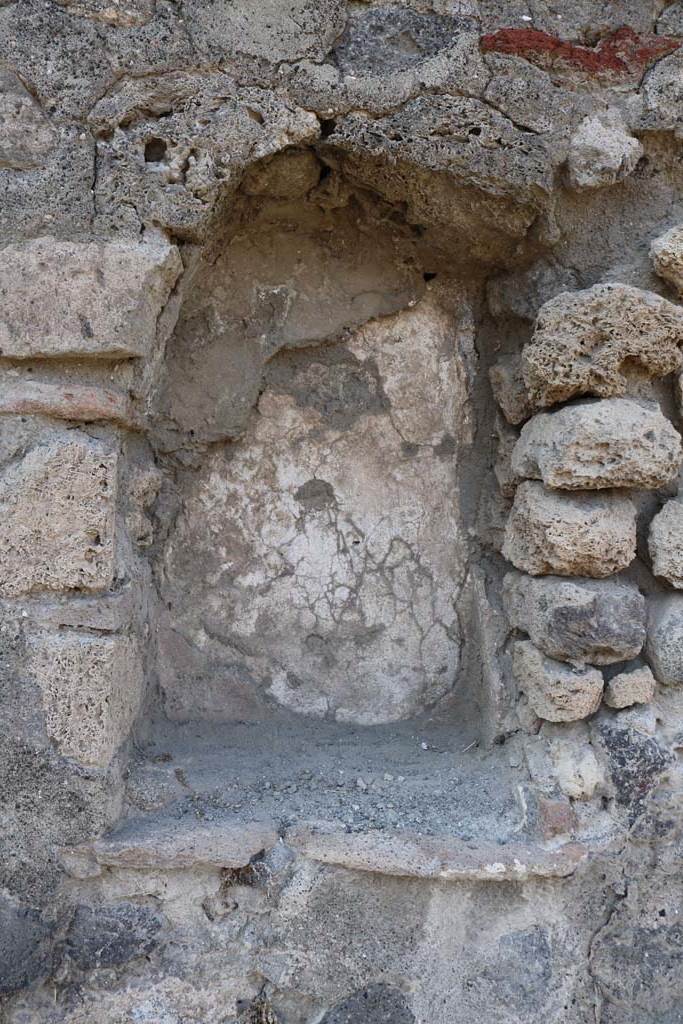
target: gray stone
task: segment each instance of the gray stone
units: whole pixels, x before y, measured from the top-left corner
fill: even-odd
[[[115,507],[117,491],[117,453],[105,445],[75,432],[33,448],[22,458],[10,464],[0,477],[0,595],[6,597],[41,590],[104,590],[113,581],[115,557],[114,542]]]
[[[386,984],[375,984],[359,990],[328,1011],[321,1019],[321,1024],[414,1024],[415,1018],[409,1007],[404,994],[398,989]]]
[[[65,951],[72,962],[85,971],[122,965],[137,957],[149,956],[158,944],[162,921],[156,913],[147,907],[128,902],[121,902],[114,905],[96,906],[81,904],[76,907],[65,941]]]
[[[612,185],[632,173],[644,152],[642,145],[626,128],[618,115],[593,116],[585,118],[571,139],[567,164],[569,186],[579,191],[594,189]]]
[[[678,499],[667,501],[659,513],[652,520],[649,535],[649,550],[652,561],[652,569],[655,575],[663,578],[676,589],[683,589],[683,502]]]
[[[0,996],[26,987],[49,973],[51,959],[49,945],[50,929],[36,910],[23,906],[3,897],[0,901]]]
[[[494,396],[506,419],[511,425],[516,425],[525,421],[533,412],[522,373],[521,356],[514,355],[501,358],[489,369],[489,377]]]
[[[653,241],[650,248],[650,257],[657,273],[677,290],[679,294],[683,294],[683,225],[677,225]]]
[[[57,143],[57,134],[35,100],[30,94],[16,74],[7,70],[0,70],[0,168],[8,168],[24,170],[42,165]]]
[[[541,260],[533,264],[531,268],[491,277],[488,281],[486,290],[488,306],[493,316],[500,319],[510,316],[515,316],[528,321],[534,321],[541,306],[558,294],[574,290],[580,286],[576,272],[570,268],[566,268],[552,260]]]
[[[668,686],[683,686],[683,595],[675,595],[652,597],[648,603],[648,627],[646,645],[646,652],[649,663],[658,682]]]
[[[39,686],[42,697],[47,733],[57,746],[61,754],[81,764],[107,768],[120,744],[125,741],[139,709],[143,693],[143,669],[138,645],[131,638],[114,636],[90,636],[66,631],[59,634],[40,634],[30,641],[27,667],[30,676]]]
[[[0,350],[4,356],[16,358],[89,356],[108,359],[149,355],[155,341],[157,321],[182,267],[177,249],[162,239],[146,244],[121,242],[99,243],[62,242],[48,237],[5,247],[0,253]]]
[[[637,374],[658,377],[674,372],[681,364],[680,346],[683,342],[683,310],[654,293],[621,284],[600,284],[586,290],[558,295],[539,310],[532,339],[523,349],[523,374],[532,402],[538,407],[545,407],[582,394],[606,398],[622,395],[627,391],[630,378]]]
[[[588,717],[598,709],[602,698],[604,682],[601,672],[594,668],[573,668],[564,663],[547,657],[528,640],[514,643],[513,656],[513,672],[518,686],[526,695],[533,710],[538,717],[551,722],[570,722]]]
[[[663,415],[658,405],[640,403],[628,399],[614,398],[573,404],[555,412],[538,414],[525,424],[512,455],[512,472],[520,478],[542,479],[547,487],[572,490],[583,489],[589,490],[614,487],[623,488],[657,489],[676,477],[683,459],[683,448],[680,435]]]
[[[515,567],[533,575],[587,576],[593,578],[603,578],[628,566],[635,556],[636,532],[636,515],[634,506],[629,499],[618,493],[595,494],[587,492],[560,493],[548,490],[540,483],[527,481],[519,485],[506,527],[502,553]]]
[[[507,573],[504,582],[505,610],[513,627],[527,632],[534,644],[550,657],[571,663],[605,665],[634,658],[642,649],[646,634],[646,615],[645,600],[634,583],[617,578],[608,580],[566,579],[551,576],[534,578],[518,573]]]

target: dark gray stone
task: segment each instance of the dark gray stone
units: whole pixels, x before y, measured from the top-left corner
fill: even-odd
[[[537,647],[550,657],[571,663],[603,665],[632,659],[640,653],[646,637],[646,615],[645,600],[634,583],[619,579],[599,580],[559,578],[551,576],[534,578],[518,573],[508,573],[504,581],[505,609],[512,626],[527,633]]]
[[[354,993],[341,1003],[329,1010],[319,1024],[414,1024],[415,1018],[402,993],[396,988],[383,984],[377,984],[368,986]]]
[[[18,990],[27,986],[49,972],[50,962],[49,940],[51,929],[41,918],[37,911],[11,903],[7,900],[0,900],[0,994],[6,994]]]
[[[463,22],[453,18],[431,14],[421,14],[402,7],[387,5],[362,11],[359,15],[350,19],[345,32],[333,52],[334,59],[342,72],[356,75],[360,73],[385,75],[389,72],[406,69],[451,45],[457,32],[463,28]]]
[[[81,905],[77,907],[68,932],[65,949],[71,960],[84,970],[121,965],[137,957],[148,955],[156,947],[162,923],[159,917],[148,908],[129,903],[122,903],[112,906],[95,906]]]

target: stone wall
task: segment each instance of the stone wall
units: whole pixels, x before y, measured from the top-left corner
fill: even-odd
[[[0,753],[0,1018],[11,1024],[381,1024],[491,1023],[670,1024],[683,1019],[680,955],[683,704],[683,171],[683,4],[661,0],[395,0],[47,0],[0,0],[0,700],[6,741]]]

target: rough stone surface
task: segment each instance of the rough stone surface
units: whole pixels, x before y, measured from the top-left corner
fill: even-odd
[[[67,385],[40,382],[25,378],[20,381],[3,383],[0,395],[0,414],[27,415],[43,415],[59,419],[88,422],[103,421],[132,425],[136,422],[129,397],[119,389],[87,386],[79,384]]]
[[[618,117],[609,118],[587,117],[581,124],[571,140],[567,165],[569,187],[579,190],[592,189],[612,185],[632,173],[644,151],[639,141],[627,131]]]
[[[616,493],[595,495],[589,492],[564,494],[548,490],[540,483],[528,480],[518,487],[505,531],[505,538],[502,553],[515,567],[533,575],[552,574],[563,576],[583,576],[603,578],[628,566],[635,556],[635,508],[628,498]]]
[[[9,464],[0,477],[0,594],[5,597],[41,590],[99,590],[110,585],[114,572],[114,507],[117,489],[117,454],[104,445],[74,434],[60,441],[38,445],[17,461]]]
[[[534,644],[550,657],[571,663],[605,665],[634,658],[640,653],[646,637],[646,602],[635,584],[620,578],[601,581],[580,579],[569,580],[551,576],[534,578],[518,573],[509,573],[504,580],[505,609],[513,627],[527,632]]]
[[[85,765],[107,766],[119,746],[126,738],[139,708],[142,696],[143,680],[140,654],[133,640],[117,637],[92,637],[66,632],[62,634],[37,636],[30,644],[29,673],[41,690],[47,732],[63,755]]]
[[[523,422],[531,416],[533,409],[529,399],[522,372],[521,358],[516,356],[501,359],[490,369],[489,376],[494,396],[506,419],[511,425],[517,425]]]
[[[678,473],[683,457],[681,437],[656,405],[646,405],[627,399],[614,398],[574,404],[555,412],[538,414],[525,424],[512,455],[512,472],[522,478],[541,479],[547,487],[573,490],[617,487],[624,488],[657,489],[670,482]]]
[[[676,289],[679,293],[683,293],[683,225],[677,225],[653,241],[650,248],[650,255],[656,272]]]
[[[158,936],[162,923],[157,914],[149,908],[125,902],[110,906],[90,906],[83,904],[77,906],[65,940],[65,953],[78,968],[85,971],[97,968],[110,968],[124,964],[137,957],[149,957],[158,943]]]
[[[654,574],[664,579],[676,589],[683,589],[683,503],[679,500],[672,500],[667,502],[651,522],[649,537],[649,549]]]
[[[653,293],[622,284],[601,284],[582,291],[561,294],[544,305],[538,313],[533,337],[523,350],[523,374],[532,402],[537,406],[545,407],[582,394],[606,398],[626,393],[631,377],[637,374],[658,377],[672,372],[681,366],[680,346],[683,341],[683,310]]]
[[[4,68],[0,73],[0,167],[23,170],[42,165],[55,146],[57,139],[56,133],[39,106],[16,74]]]
[[[605,691],[604,701],[610,708],[620,709],[636,704],[647,704],[653,700],[655,693],[655,680],[651,670],[646,666],[617,674],[608,681]]]
[[[48,237],[20,244],[10,244],[0,251],[0,353],[11,358],[84,356],[114,358],[148,355],[154,343],[157,319],[180,272],[181,264],[176,248],[162,241],[150,245],[123,243],[66,243]]]
[[[656,679],[659,683],[669,686],[683,686],[683,595],[671,595],[652,598],[648,604],[648,626],[646,646],[647,657]]]
[[[513,657],[513,668],[516,681],[520,688],[526,695],[532,708],[538,717],[551,722],[570,722],[585,718],[597,710],[601,702],[604,684],[602,674],[595,668],[577,669],[547,657],[529,641],[515,642]]]

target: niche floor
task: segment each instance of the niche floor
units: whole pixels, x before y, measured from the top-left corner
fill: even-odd
[[[131,767],[127,790],[131,816],[159,814],[166,818],[243,822],[270,821],[285,829],[304,821],[328,821],[348,832],[383,830],[499,841],[520,837],[526,825],[517,787],[524,781],[510,748],[499,747],[487,752],[478,750],[474,736],[455,728],[449,716],[427,715],[407,722],[368,727],[312,722],[294,716],[269,722],[224,724],[156,722]]]

